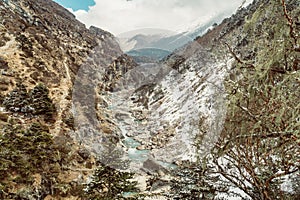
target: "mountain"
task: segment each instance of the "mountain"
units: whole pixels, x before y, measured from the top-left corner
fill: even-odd
[[[152,48],[143,48],[141,49],[131,50],[127,52],[127,54],[134,58],[136,62],[141,63],[153,63],[158,61],[169,55],[172,52],[160,49]]]
[[[204,23],[198,24],[192,27],[187,30],[176,32],[166,30],[156,29],[144,29],[133,31],[119,35],[118,38],[119,43],[123,51],[129,55],[134,57],[137,62],[144,61],[148,56],[147,49],[151,48],[153,52],[157,50],[155,53],[159,55],[156,59],[151,58],[146,62],[156,62],[167,55],[162,51],[167,51],[171,52],[193,41],[196,37],[200,37],[219,23],[225,18],[231,15],[231,12],[224,12],[212,17]],[[139,56],[136,55],[136,51],[139,51]]]
[[[93,96],[95,88],[89,88],[93,84],[84,85],[89,78],[85,71],[92,73],[93,69],[100,73],[94,75],[95,81],[102,79],[106,73],[114,74],[113,78],[107,75],[106,83],[101,86],[109,88],[108,84],[116,79],[117,75],[122,73],[134,66],[135,62],[121,51],[113,35],[96,27],[85,28],[85,25],[76,20],[74,15],[57,4],[49,0],[6,0],[0,2],[0,11],[1,15],[0,26],[1,109],[0,162],[0,199],[69,199],[80,198],[85,195],[83,189],[97,165],[95,154],[91,154],[93,148],[83,145],[88,141],[81,141],[80,134],[77,130],[82,126],[74,115],[88,100],[87,91]],[[99,110],[93,114],[102,119],[102,124],[98,129],[99,133],[110,133],[109,137],[119,137],[113,130],[117,128],[108,121],[105,113]],[[88,108],[79,114],[81,120],[88,119]]]
[[[299,1],[258,0],[246,7],[241,7],[235,14],[212,27],[207,32],[175,50],[164,48],[177,38],[161,40],[154,35],[149,39],[140,34],[132,40],[131,44],[157,45],[149,49],[144,48],[135,49],[130,53],[142,58],[138,64],[133,58],[123,53],[115,37],[111,34],[96,27],[87,28],[65,9],[50,0],[0,0],[0,67],[1,71],[0,84],[1,91],[0,106],[0,199],[205,199],[299,199],[299,113],[300,47],[299,38]],[[157,61],[150,60],[151,55]],[[162,54],[169,54],[162,59]]]

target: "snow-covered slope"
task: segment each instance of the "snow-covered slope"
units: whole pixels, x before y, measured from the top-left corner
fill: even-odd
[[[220,132],[226,111],[224,101],[225,94],[223,84],[224,77],[226,74],[226,69],[230,64],[230,60],[212,61],[206,63],[199,61],[199,54],[190,58],[183,64],[189,67],[180,73],[176,70],[172,69],[166,76],[161,79],[153,89],[147,105],[150,113],[147,119],[148,123],[146,125],[148,130],[151,130],[152,134],[146,136],[138,135],[145,141],[150,142],[146,146],[151,146],[153,155],[156,159],[171,162],[188,159],[193,161],[196,157],[196,149],[194,145],[194,140],[202,134],[203,138],[202,142],[203,152],[197,152],[203,154],[215,143],[215,140]],[[207,128],[206,134],[199,129],[201,120]],[[153,138],[161,138],[166,137],[163,145],[158,142]],[[200,52],[205,55],[207,53]]]

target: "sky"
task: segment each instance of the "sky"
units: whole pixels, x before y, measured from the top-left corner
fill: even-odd
[[[235,12],[240,5],[245,1],[243,0],[55,0],[75,14],[76,18],[88,26],[93,25],[108,31],[116,35],[134,30],[148,28],[169,30],[175,32],[180,32],[195,26],[200,25],[214,16],[222,12]],[[245,0],[249,2],[253,0]]]
[[[87,11],[89,10],[89,6],[91,6],[95,5],[95,4],[94,0],[54,0],[54,1],[67,8],[73,8],[71,9],[75,11],[79,10],[83,10]]]

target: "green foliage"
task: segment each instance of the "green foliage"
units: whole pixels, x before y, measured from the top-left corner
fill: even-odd
[[[137,182],[132,180],[134,175],[134,173],[123,171],[128,168],[129,160],[124,159],[124,151],[118,147],[115,142],[112,142],[113,138],[105,137],[106,144],[103,144],[101,154],[98,159],[98,165],[99,165],[95,171],[91,182],[87,184],[84,190],[84,194],[82,197],[85,199],[101,199],[105,200],[128,199],[142,199],[142,195],[138,194]],[[131,194],[128,196],[126,195]]]
[[[49,153],[51,152],[50,146],[52,142],[51,136],[48,132],[47,128],[37,123],[33,123],[29,129],[25,130],[21,127],[17,125],[9,125],[5,128],[4,133],[0,135],[0,149],[1,158],[0,176],[2,180],[6,179],[13,173],[20,174],[20,179],[18,180],[22,183],[23,182],[31,181],[28,172],[34,173],[38,169],[43,167],[49,157]]]
[[[24,111],[25,107],[29,104],[29,96],[26,87],[22,84],[17,84],[16,88],[7,95],[4,99],[3,104],[6,108],[8,110],[14,112],[20,112]]]
[[[17,84],[16,88],[5,97],[3,103],[6,109],[12,112],[18,112],[36,115],[43,115],[47,118],[50,119],[53,115],[55,112],[55,107],[51,100],[49,96],[49,91],[45,85],[41,84],[36,85],[28,94],[26,87],[22,84]]]
[[[218,178],[214,179],[208,176],[208,168],[205,166],[200,166],[195,163],[186,163],[181,166],[173,172],[173,176],[177,178],[172,181],[170,193],[167,196],[175,200],[186,199],[184,200],[204,199],[208,200],[211,199],[215,199],[216,195],[216,191],[222,191],[227,190],[223,188],[219,187],[213,183],[218,182]]]
[[[53,138],[49,132],[48,127],[40,123],[34,122],[27,128],[20,125],[14,120],[10,120],[9,124],[5,126],[0,134],[0,199],[39,199],[49,194],[53,193],[53,188],[55,189],[54,193],[61,194],[65,189],[71,187],[67,184],[63,183],[60,184],[55,181],[61,170],[62,165],[67,165],[70,161],[69,152],[65,138],[63,143],[59,143],[59,136]],[[40,185],[38,190],[32,187],[34,180],[34,174],[40,174],[42,179],[42,185]],[[22,189],[22,187],[16,190],[13,189],[15,184],[26,187]]]
[[[185,195],[192,191],[197,191],[202,195],[201,188],[210,188],[209,192],[211,196],[203,199],[209,199],[215,195],[222,193],[227,196],[261,200],[299,199],[299,187],[300,163],[300,107],[299,103],[300,95],[300,53],[298,49],[300,45],[297,26],[294,20],[298,18],[300,10],[299,1],[266,0],[258,2],[262,5],[247,19],[244,27],[238,27],[231,33],[227,33],[224,43],[232,42],[228,47],[236,61],[225,84],[228,94],[227,115],[223,130],[218,143],[208,156],[200,160],[195,169],[191,163],[189,168],[180,169],[183,178],[173,186],[173,190],[179,195],[181,191],[186,191]],[[283,185],[288,181],[290,190],[283,189]],[[247,45],[238,45],[242,41],[247,41]],[[184,178],[190,181],[185,185]],[[241,37],[236,37],[235,33],[239,33]],[[200,170],[198,174],[193,173],[197,170]],[[221,199],[218,195],[214,198]],[[196,176],[201,173],[201,177]]]
[[[33,88],[29,94],[31,102],[30,105],[33,109],[32,113],[35,115],[38,115],[43,114],[47,116],[51,116],[55,111],[55,109],[54,105],[49,97],[49,92],[48,88],[44,85],[43,84],[39,84]]]
[[[52,138],[48,131],[47,127],[44,126],[38,123],[34,123],[27,129],[25,129],[19,125],[10,124],[5,127],[3,131],[0,135],[0,160],[1,158],[0,167],[0,184],[3,188],[0,192],[0,196],[5,194],[4,189],[9,187],[9,182],[13,181],[18,184],[31,184],[33,180],[32,179],[32,174],[43,171],[44,167],[51,162],[51,155],[53,150],[51,148]]]
[[[299,176],[300,156],[299,146],[300,136],[300,124],[299,120],[300,112],[299,100],[300,96],[300,89],[299,52],[294,48],[300,44],[293,32],[295,24],[290,24],[284,12],[285,5],[280,1],[272,1],[257,10],[244,26],[247,41],[252,41],[239,52],[244,52],[250,49],[255,49],[255,56],[246,62],[238,60],[231,75],[235,74],[234,78],[227,80],[226,86],[229,91],[227,113],[227,117],[222,135],[211,163],[216,168],[210,173],[219,173],[225,180],[223,184],[227,182],[243,191],[247,195],[253,199],[294,199],[293,194],[282,190],[281,185],[288,175]],[[299,12],[299,8],[294,5],[288,5],[294,8],[288,15]],[[226,160],[226,165],[220,160]],[[294,181],[291,185],[298,185]]]
[[[136,188],[137,182],[135,181],[130,180],[133,178],[133,173],[119,171],[115,169],[108,166],[103,166],[101,165],[96,169],[91,182],[87,185],[85,190],[86,194],[85,194],[84,198],[91,199],[99,199],[108,200],[125,199],[122,194],[129,192],[136,192],[139,190]],[[132,198],[130,199],[134,199],[136,198]]]

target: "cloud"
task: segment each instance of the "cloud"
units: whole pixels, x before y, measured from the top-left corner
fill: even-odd
[[[243,0],[167,0],[95,0],[95,5],[90,7],[89,11],[80,10],[76,11],[73,11],[77,18],[88,26],[93,25],[111,32],[116,35],[121,33],[143,28],[152,28],[165,29],[175,31],[181,30],[188,27],[192,24],[204,22],[206,20],[211,16],[223,12],[230,12],[232,13],[242,4]]]

